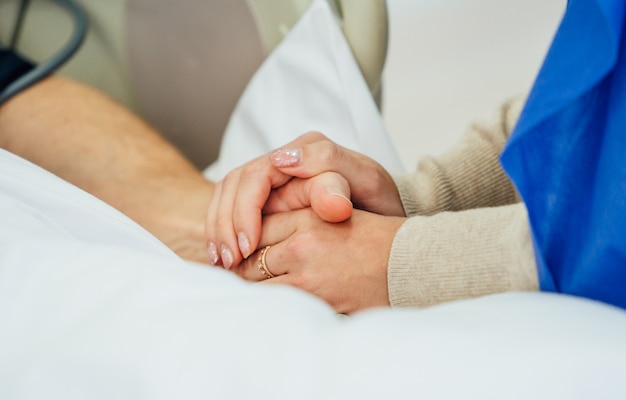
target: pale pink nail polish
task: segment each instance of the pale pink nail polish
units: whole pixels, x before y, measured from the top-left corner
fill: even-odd
[[[246,234],[242,232],[241,231],[238,235],[238,242],[239,248],[244,258],[247,258],[250,254],[250,243],[248,238]]]
[[[209,263],[214,266],[218,264],[219,258],[216,245],[212,242],[210,242],[208,246],[208,255]]]
[[[273,165],[279,168],[293,167],[299,165],[302,160],[302,152],[300,148],[282,148],[275,151],[270,154],[270,159]]]
[[[234,261],[234,257],[232,251],[225,245],[221,245],[221,253],[222,263],[225,269],[230,269],[232,266]]]

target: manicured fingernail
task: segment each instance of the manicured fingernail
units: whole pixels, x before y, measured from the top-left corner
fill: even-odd
[[[216,245],[212,242],[211,241],[208,245],[208,255],[209,263],[214,266],[218,264],[219,258]]]
[[[338,189],[336,188],[329,187],[326,189],[327,193],[327,194],[340,197],[346,200],[352,206],[353,204],[349,198]]]
[[[292,167],[296,166],[300,164],[302,160],[302,152],[300,148],[282,148],[275,151],[270,154],[270,159],[273,165],[279,168]]]
[[[242,232],[241,231],[238,235],[238,242],[239,248],[244,258],[248,258],[250,254],[250,243],[248,238],[246,234]]]
[[[232,266],[234,261],[234,257],[232,251],[225,245],[221,245],[221,256],[223,265],[225,269],[230,269]]]

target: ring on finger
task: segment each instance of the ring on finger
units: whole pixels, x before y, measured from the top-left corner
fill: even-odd
[[[265,278],[266,279],[274,278],[275,276],[268,268],[266,262],[266,255],[271,246],[267,245],[269,246],[267,246],[261,250],[261,254],[258,261],[257,266],[257,267],[261,272]]]

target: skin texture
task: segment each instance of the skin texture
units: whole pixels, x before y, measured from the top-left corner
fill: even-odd
[[[124,213],[148,230],[183,258],[206,263],[206,242],[204,236],[204,221],[206,209],[213,192],[213,183],[206,181],[199,171],[145,122],[97,90],[76,82],[58,77],[51,77],[22,92],[0,107],[0,146],[33,162],[101,199]]]
[[[272,153],[258,158],[234,170],[216,185],[216,194],[211,201],[207,217],[207,239],[210,261],[214,265],[222,265],[227,268],[238,264],[259,248],[262,216],[275,213],[295,210],[311,206],[314,212],[327,222],[341,222],[351,217],[353,207],[384,215],[404,216],[404,211],[393,179],[379,164],[369,158],[335,144],[320,133],[310,132]],[[284,157],[285,153],[299,153],[297,157]],[[216,251],[211,254],[211,246]],[[228,252],[224,258],[224,248]]]
[[[259,257],[258,249],[268,244],[272,245],[266,256],[267,265],[279,276],[266,282],[296,286],[322,298],[340,312],[350,312],[369,307],[388,305],[386,270],[392,239],[405,218],[389,217],[375,214],[404,215],[392,178],[374,161],[336,145],[318,133],[308,133],[277,152],[257,159],[232,172],[216,186],[209,182],[172,146],[142,120],[98,91],[67,79],[52,77],[19,94],[0,108],[0,146],[37,164],[112,205],[136,221],[185,259],[206,262],[206,240],[228,246],[236,254],[229,266],[242,277],[256,281],[262,278],[256,264]],[[242,231],[249,239],[245,262],[240,248]],[[355,207],[373,212],[353,210],[353,201]]]
[[[387,283],[387,266],[394,235],[405,221],[403,208],[394,182],[389,174],[376,162],[362,155],[337,145],[319,133],[312,132],[302,136],[281,149],[256,159],[233,171],[216,185],[216,194],[211,202],[207,218],[207,239],[211,264],[224,266],[245,279],[272,284],[286,284],[300,288],[321,298],[342,314],[379,306],[389,306]],[[261,249],[268,245],[272,246],[266,253],[266,265],[276,277],[266,280],[258,267]]]
[[[285,284],[300,288],[324,300],[339,313],[349,313],[368,308],[389,306],[387,278],[387,266],[393,239],[397,231],[404,222],[406,218],[385,216],[355,209],[351,219],[340,223],[329,223],[324,221],[309,208],[300,210],[270,215],[264,219],[261,246],[271,245],[265,256],[266,267],[277,277],[266,280],[257,265],[260,255],[260,251],[231,269],[243,278],[254,281],[261,281],[267,284]]]

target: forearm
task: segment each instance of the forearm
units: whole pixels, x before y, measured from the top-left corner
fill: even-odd
[[[460,142],[449,151],[440,157],[429,157],[422,159],[415,173],[394,177],[407,215],[430,215],[445,211],[457,211],[483,207],[492,207],[514,203],[517,197],[513,186],[500,165],[499,156],[518,117],[522,104],[522,98],[503,104],[494,122],[473,124]]]
[[[184,257],[202,261],[206,258],[203,242],[205,212],[213,187],[182,155],[139,118],[97,91],[78,83],[55,77],[47,79],[15,97],[0,108],[0,146],[37,164],[98,197],[131,217]]]
[[[525,208],[521,202],[513,205],[456,212],[447,212],[428,217],[419,216],[408,219],[397,233],[393,242],[388,269],[388,283],[391,306],[411,306],[422,307],[444,302],[510,291],[533,291],[538,289],[536,268]]]

